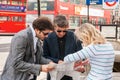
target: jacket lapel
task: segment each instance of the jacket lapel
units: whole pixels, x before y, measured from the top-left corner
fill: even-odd
[[[57,50],[55,51],[58,55],[59,56],[60,56],[59,49],[58,45],[59,47],[57,40],[58,42],[57,37],[55,32],[53,35],[53,44],[52,45],[56,46],[54,50]]]
[[[33,59],[34,59],[34,55],[35,55],[34,52],[34,47],[33,36],[32,32],[30,28],[28,28],[28,36],[29,40],[28,38],[30,46]],[[34,60],[34,61],[35,61],[36,60]]]
[[[68,45],[72,42],[69,41],[71,41],[68,34],[66,34],[66,38],[65,45],[65,55],[69,54],[67,53],[70,46]]]
[[[37,50],[36,55],[36,62],[37,64],[40,63],[40,57],[42,54],[43,53],[42,44],[38,38],[38,40],[36,46]]]

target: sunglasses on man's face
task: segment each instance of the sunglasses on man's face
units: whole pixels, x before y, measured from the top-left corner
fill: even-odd
[[[46,33],[42,31],[43,35],[45,36],[49,34],[50,33]]]
[[[62,32],[66,33],[68,31],[66,30],[57,30],[58,33]]]

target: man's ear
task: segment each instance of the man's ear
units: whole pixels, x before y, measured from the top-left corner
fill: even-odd
[[[39,30],[35,28],[35,30],[34,28],[35,33]]]
[[[40,31],[41,32],[39,29],[36,28],[34,29],[36,33],[37,32]]]
[[[38,29],[34,29],[34,30],[36,34],[36,35],[41,33],[42,32]]]

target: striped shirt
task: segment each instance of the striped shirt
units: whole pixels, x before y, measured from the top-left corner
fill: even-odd
[[[108,41],[107,43],[103,44],[90,44],[90,45],[75,53],[69,55],[64,58],[64,61],[67,62],[71,62],[81,60],[89,58],[87,59],[89,59],[91,68],[89,73],[87,77],[87,80],[112,80],[112,72],[114,61],[115,56],[114,54],[114,50],[112,46]]]

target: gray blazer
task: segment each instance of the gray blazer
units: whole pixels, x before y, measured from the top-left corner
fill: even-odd
[[[30,76],[30,74],[39,75],[41,70],[41,64],[46,64],[50,62],[50,60],[46,59],[42,56],[43,52],[41,43],[40,42],[39,40],[37,43],[37,51],[35,55],[34,50],[33,44],[34,46],[32,32],[30,28],[28,28],[26,29],[21,31],[14,36],[11,42],[10,52],[7,59],[3,72],[1,75],[1,76],[0,80],[28,80],[28,79]],[[34,57],[36,54],[36,61],[34,61]]]

